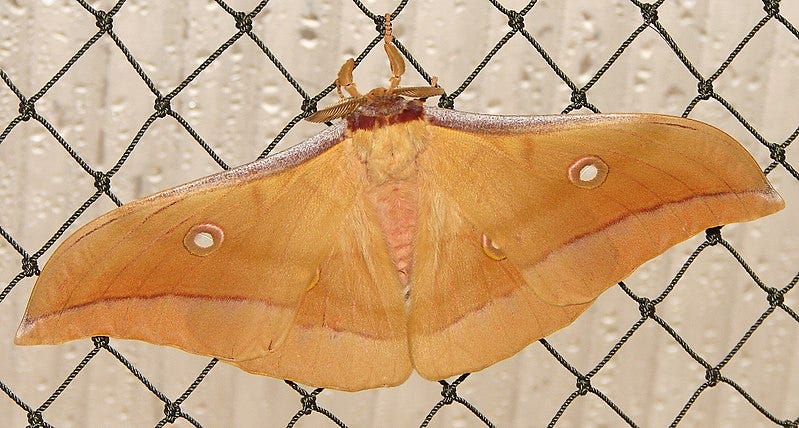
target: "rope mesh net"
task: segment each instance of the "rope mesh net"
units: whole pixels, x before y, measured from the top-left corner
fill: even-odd
[[[27,299],[29,287],[16,287],[26,278],[35,277],[40,271],[40,259],[97,200],[107,198],[120,206],[124,201],[114,193],[114,178],[138,147],[140,141],[157,121],[174,120],[222,168],[230,168],[192,125],[170,102],[236,44],[249,39],[295,90],[302,107],[265,148],[259,157],[267,156],[292,128],[316,110],[318,102],[335,89],[332,84],[317,94],[310,93],[301,85],[254,27],[252,21],[271,7],[268,1],[262,1],[252,10],[240,11],[221,0],[206,5],[218,7],[230,16],[230,37],[168,92],[153,80],[114,28],[115,17],[133,2],[118,0],[109,10],[101,10],[84,0],[74,0],[96,23],[95,32],[40,89],[26,94],[17,82],[24,77],[0,70],[0,78],[19,104],[17,116],[0,118],[0,145],[24,122],[42,126],[94,183],[95,193],[65,216],[63,224],[38,246],[22,245],[13,232],[0,223],[0,235],[14,249],[7,254],[20,269],[9,278],[0,278],[0,312],[8,308],[7,299]],[[704,381],[692,386],[694,392],[685,397],[684,405],[673,417],[672,426],[680,425],[703,393],[722,384],[729,386],[743,399],[740,405],[753,407],[769,425],[799,427],[799,408],[787,413],[761,402],[734,378],[725,375],[725,367],[738,356],[749,339],[774,313],[781,313],[791,320],[789,328],[799,328],[799,314],[785,303],[799,279],[799,272],[785,284],[767,285],[724,237],[719,227],[707,231],[706,238],[667,284],[653,298],[639,295],[623,283],[618,285],[641,314],[590,371],[580,371],[558,349],[544,338],[539,343],[559,365],[573,375],[575,387],[549,421],[549,426],[556,426],[570,406],[589,395],[597,397],[618,415],[618,425],[639,426],[634,417],[591,381],[645,325],[655,325],[666,333],[682,352],[705,371]],[[526,25],[526,20],[537,12],[537,1],[531,1],[519,10],[508,9],[499,2],[488,0],[490,4],[508,19],[505,33],[482,59],[477,59],[472,72],[456,87],[452,86],[438,101],[440,107],[453,107],[454,102],[512,38],[521,39],[532,47],[529,54],[545,62],[548,70],[572,92],[570,102],[561,112],[566,113],[581,109],[599,112],[599,108],[591,102],[591,90],[643,32],[655,32],[682,65],[696,79],[696,93],[684,109],[683,116],[689,116],[699,103],[717,102],[748,131],[750,138],[760,143],[771,155],[765,173],[782,168],[787,176],[799,181],[799,174],[785,153],[799,133],[799,127],[779,141],[772,141],[763,136],[736,107],[713,87],[763,27],[774,26],[790,35],[795,48],[799,43],[799,30],[780,12],[780,0],[746,0],[758,4],[763,15],[752,18],[752,28],[710,75],[700,72],[657,15],[665,0],[648,3],[630,0],[625,5],[640,12],[635,28],[585,84],[580,86],[557,62]],[[86,161],[49,117],[38,112],[36,107],[60,80],[74,71],[74,64],[103,38],[110,38],[155,99],[151,114],[131,137],[129,144],[110,170],[101,171]],[[698,255],[710,246],[722,246],[731,254],[730,263],[737,263],[745,270],[760,299],[756,304],[766,308],[752,324],[738,333],[739,338],[720,360],[707,358],[680,334],[657,309],[676,287]],[[158,428],[182,419],[199,428],[203,422],[181,407],[217,365],[212,359],[178,397],[168,396],[117,349],[113,340],[97,336],[93,341],[94,347],[64,379],[48,379],[51,395],[42,404],[20,395],[3,381],[5,367],[0,367],[0,389],[27,417],[29,427],[51,427],[47,411],[70,386],[73,380],[101,353],[108,353],[134,375],[164,405],[163,419],[153,422]],[[441,399],[433,404],[420,426],[428,426],[444,406],[461,405],[473,413],[475,423],[495,426],[479,406],[479,395],[467,399],[459,394],[458,387],[470,379],[466,373],[454,380],[440,382]],[[298,394],[299,402],[296,412],[286,424],[291,427],[307,415],[319,413],[338,426],[348,426],[333,408],[325,407],[318,399],[321,389],[310,390],[287,380],[286,385]],[[375,25],[374,38],[357,54],[356,63],[360,63],[373,48],[382,42],[383,11],[372,11],[362,1],[352,0],[353,4]],[[430,76],[398,37],[396,43],[411,67],[429,82]],[[400,22],[408,1],[401,1],[392,12],[393,22]],[[788,205],[797,200],[790,195],[785,195]],[[795,360],[795,355],[788,353],[782,358]]]

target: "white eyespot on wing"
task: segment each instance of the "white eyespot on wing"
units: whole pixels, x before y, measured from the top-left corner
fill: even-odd
[[[185,248],[191,253],[198,256],[206,256],[217,250],[221,245],[224,239],[224,232],[219,226],[208,223],[206,224],[200,224],[192,226],[186,234],[183,241]]]
[[[605,180],[609,172],[608,165],[599,157],[592,155],[588,155],[577,159],[568,167],[568,177],[571,183],[581,188],[592,189],[600,186]]]

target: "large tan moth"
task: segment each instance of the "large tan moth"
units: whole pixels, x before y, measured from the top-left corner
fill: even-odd
[[[654,114],[608,114],[548,116],[492,116],[425,107],[424,98],[443,93],[437,86],[398,87],[405,66],[387,25],[384,44],[393,75],[388,86],[360,95],[352,80],[353,60],[344,64],[336,82],[342,101],[309,117],[313,122],[344,118],[318,135],[281,153],[126,204],[85,225],[57,248],[38,278],[16,338],[18,344],[52,344],[97,335],[142,340],[215,357],[253,373],[294,380],[308,385],[352,391],[401,384],[415,368],[424,378],[436,380],[490,366],[568,324],[588,308],[602,292],[663,251],[709,227],[751,220],[780,210],[784,204],[745,149],[722,131],[695,120]]]

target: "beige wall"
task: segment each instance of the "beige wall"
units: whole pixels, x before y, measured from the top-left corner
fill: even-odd
[[[228,49],[171,103],[229,165],[252,161],[300,110],[301,99],[255,44],[245,36]],[[105,171],[116,162],[151,112],[154,98],[110,38],[104,35],[35,106],[89,165]],[[37,251],[94,191],[93,183],[42,126],[32,121],[18,124],[0,145],[0,226],[30,253]],[[725,249],[716,246],[702,253],[657,312],[704,360],[717,364],[768,307],[765,295]],[[254,29],[305,90],[315,95],[333,79],[344,59],[359,53],[375,35],[374,26],[350,1],[273,0],[255,20]],[[120,9],[112,27],[160,90],[169,92],[236,31],[233,19],[212,1],[173,1],[131,0]],[[705,372],[657,323],[647,321],[591,381],[641,427],[667,427],[704,380]],[[799,86],[799,40],[774,19],[757,34],[715,83],[715,89],[768,141],[781,143],[796,129]],[[508,29],[505,17],[486,1],[412,1],[395,21],[395,34],[447,91],[457,88]],[[0,0],[0,66],[27,97],[39,90],[96,31],[94,18],[72,0]],[[643,20],[631,1],[540,0],[527,15],[526,27],[574,82],[584,85]],[[575,378],[536,342],[518,355],[471,377],[457,390],[499,427],[545,426],[574,388]],[[655,30],[646,29],[588,93],[588,100],[603,111],[646,111],[680,115],[696,93],[696,82]],[[59,427],[154,426],[162,416],[163,404],[107,352],[100,352],[44,414],[47,422]],[[570,91],[520,34],[514,36],[456,101],[456,109],[511,114],[556,114],[569,104]],[[722,371],[779,420],[799,418],[799,322],[777,308]],[[205,426],[284,426],[300,407],[298,395],[279,380],[252,376],[220,363],[181,407]],[[660,21],[702,75],[711,75],[765,13],[757,0],[668,0],[659,9]],[[55,347],[20,348],[10,343],[34,281],[25,277],[0,304],[0,381],[29,406],[39,407],[93,347],[88,339]],[[112,182],[115,194],[124,202],[220,169],[173,119],[157,120]],[[750,224],[725,227],[724,235],[768,287],[785,287],[799,271],[799,188],[797,179],[779,165],[769,176],[789,205],[783,212]],[[318,402],[351,426],[417,426],[439,398],[440,387],[414,376],[402,387],[353,394],[324,391]],[[639,317],[638,308],[618,287],[613,287],[575,324],[551,336],[548,341],[579,371],[592,370]],[[152,345],[114,340],[112,344],[170,399],[178,398],[209,360]],[[683,420],[683,426],[773,427],[773,423],[726,383],[703,392]],[[698,236],[641,267],[626,283],[638,294],[653,297],[662,291],[704,236]],[[717,125],[743,142],[765,169],[769,152],[716,100],[701,103],[689,116]],[[557,426],[607,427],[624,425],[622,420],[596,396],[579,397],[565,412]],[[374,50],[355,74],[361,89],[386,83],[387,70],[381,49]],[[20,273],[21,255],[0,238],[0,288]],[[430,426],[476,426],[478,421],[462,406],[444,407]],[[0,392],[0,426],[25,426],[27,413]],[[0,82],[0,130],[16,117],[19,100]],[[324,125],[300,123],[279,143],[282,149],[322,130]],[[104,196],[77,221],[80,225],[114,205]],[[782,1],[782,16],[799,26],[799,2]],[[394,1],[366,1],[367,8],[381,14],[394,8]],[[317,414],[302,419],[299,426],[330,426]],[[230,0],[233,9],[250,11],[256,1]],[[786,305],[798,311],[797,291],[787,293]],[[788,161],[799,168],[797,148],[788,148]],[[507,0],[504,7],[521,10],[525,2]],[[423,82],[410,68],[405,83]],[[102,0],[92,4],[107,11],[113,2]]]

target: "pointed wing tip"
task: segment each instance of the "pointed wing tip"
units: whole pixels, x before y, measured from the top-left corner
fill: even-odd
[[[71,340],[75,340],[84,338],[83,336],[79,337],[71,337],[60,334],[62,330],[52,330],[51,326],[41,322],[34,318],[25,317],[20,324],[13,339],[14,344],[20,346],[51,345],[57,345]]]
[[[764,177],[764,187],[761,189],[738,192],[731,192],[727,194],[731,196],[736,195],[742,199],[742,205],[749,210],[746,212],[741,212],[737,215],[728,219],[722,224],[718,225],[748,222],[756,220],[776,213],[785,208],[786,204],[784,200],[781,196]]]
[[[22,346],[42,344],[40,341],[35,340],[31,333],[33,324],[28,318],[24,318],[20,324],[17,330],[13,340],[14,344]]]
[[[75,340],[96,336],[102,334],[93,335],[77,334],[73,331],[65,330],[63,325],[59,330],[60,324],[51,322],[46,317],[30,317],[26,315],[21,322],[15,334],[13,341],[15,345],[23,346],[40,345],[56,345]]]
[[[785,208],[786,204],[784,200],[778,192],[769,184],[766,190],[762,192],[763,197],[765,198],[771,210],[767,215],[770,214],[775,213]]]

